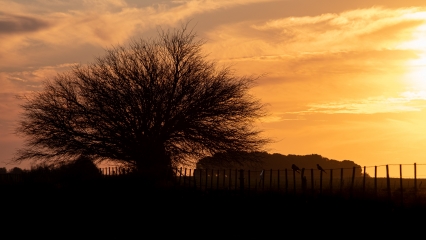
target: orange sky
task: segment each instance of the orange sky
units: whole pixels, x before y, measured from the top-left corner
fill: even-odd
[[[190,20],[199,36],[207,41],[203,50],[220,65],[231,65],[239,75],[266,75],[259,79],[252,93],[268,105],[269,116],[259,121],[259,127],[263,129],[265,135],[276,141],[266,147],[268,151],[286,154],[319,154],[325,157],[339,160],[350,159],[363,166],[403,163],[426,163],[426,44],[426,4],[424,0],[361,0],[353,1],[329,0],[239,0],[227,1],[215,0],[195,1],[80,0],[72,1],[22,0],[6,1],[0,0],[0,106],[0,167],[13,167],[6,164],[23,141],[13,134],[19,111],[19,102],[14,95],[40,90],[42,81],[76,63],[87,63],[104,53],[104,49],[119,44],[125,44],[135,38],[154,36],[159,25],[164,28],[175,27]]]

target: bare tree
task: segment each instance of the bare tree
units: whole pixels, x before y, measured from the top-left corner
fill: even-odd
[[[18,151],[15,161],[30,160],[46,163],[56,163],[73,160],[81,156],[90,157],[94,162],[112,161],[129,165],[140,171],[150,171],[183,163],[220,152],[233,151],[257,151],[269,140],[260,137],[253,124],[256,119],[265,115],[262,104],[248,93],[255,79],[251,77],[238,77],[228,68],[218,69],[215,62],[209,61],[201,54],[202,40],[198,40],[195,33],[184,26],[179,29],[159,32],[157,39],[135,41],[127,47],[118,46],[106,51],[105,56],[97,58],[93,64],[75,66],[69,71],[58,75],[45,83],[44,90],[25,97],[26,101],[22,106],[24,111],[16,132],[26,138],[26,146]]]

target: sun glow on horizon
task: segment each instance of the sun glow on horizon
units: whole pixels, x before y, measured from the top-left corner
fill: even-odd
[[[414,29],[411,40],[404,42],[397,46],[397,48],[407,50],[413,50],[418,57],[410,60],[406,62],[407,72],[405,75],[404,80],[408,83],[407,87],[413,90],[422,91],[426,90],[426,23]],[[415,13],[407,14],[407,18],[422,19],[426,19],[426,12],[419,12]]]

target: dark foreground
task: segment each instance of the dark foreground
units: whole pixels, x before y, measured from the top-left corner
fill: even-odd
[[[179,188],[172,185],[155,187],[139,179],[123,178],[111,178],[70,184],[55,185],[49,184],[1,186],[1,214],[8,223],[33,226],[79,231],[86,228],[95,229],[102,233],[114,230],[115,234],[134,232],[142,234],[154,233],[157,238],[172,234],[189,234],[201,231],[206,237],[210,234],[217,234],[230,237],[231,233],[240,236],[250,236],[250,232],[281,233],[283,237],[295,230],[299,235],[316,234],[315,229],[322,229],[325,234],[336,235],[340,231],[345,231],[345,235],[354,232],[376,231],[385,228],[387,233],[391,230],[413,229],[414,224],[424,223],[426,216],[426,203],[419,203],[403,206],[382,199],[360,198],[351,198],[339,196],[307,196],[268,192],[249,194],[236,191],[203,191],[186,188]]]

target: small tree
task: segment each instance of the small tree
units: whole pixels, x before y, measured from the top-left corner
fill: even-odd
[[[19,151],[15,161],[30,160],[54,163],[76,159],[80,156],[86,156],[98,163],[104,161],[114,161],[121,164],[127,164],[137,170],[150,172],[183,163],[219,152],[234,151],[259,150],[268,140],[259,137],[259,131],[254,129],[253,124],[254,120],[264,115],[263,105],[247,93],[253,84],[254,77],[236,77],[229,68],[217,69],[215,62],[207,61],[201,53],[202,41],[196,39],[196,35],[185,26],[180,29],[171,31],[160,31],[157,39],[135,41],[127,47],[120,46],[107,50],[105,56],[97,58],[95,62],[88,65],[78,65],[46,82],[43,91],[25,97],[25,102],[22,106],[24,111],[16,132],[26,137],[26,146]]]

